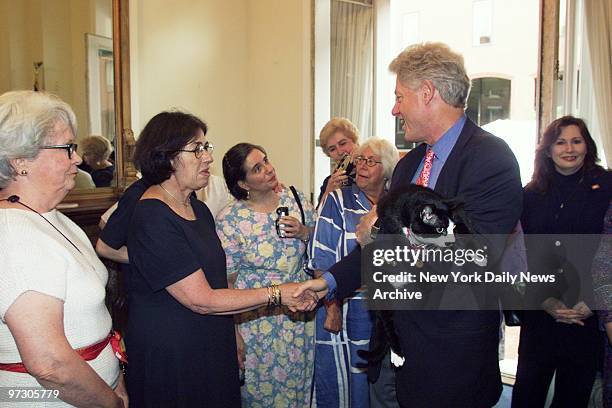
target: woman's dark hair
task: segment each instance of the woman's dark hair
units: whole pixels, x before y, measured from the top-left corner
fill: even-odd
[[[137,141],[133,158],[135,166],[141,173],[144,180],[149,184],[158,184],[169,178],[175,170],[171,162],[185,146],[195,138],[197,131],[201,129],[205,136],[208,129],[206,123],[192,114],[178,111],[164,111],[151,118],[142,131]]]
[[[246,170],[244,166],[245,161],[250,152],[256,149],[265,154],[267,154],[264,148],[260,146],[248,143],[239,143],[228,150],[225,154],[222,161],[223,174],[228,188],[231,194],[238,200],[243,200],[248,198],[248,191],[238,185],[238,181],[244,181],[246,177]]]
[[[582,119],[568,115],[557,119],[550,123],[544,132],[536,149],[534,164],[534,171],[531,182],[526,187],[526,189],[544,193],[548,191],[555,170],[554,163],[550,155],[550,148],[554,144],[565,127],[573,125],[578,127],[587,147],[583,166],[581,170],[583,174],[595,170],[604,170],[597,163],[599,160],[595,143],[585,123]]]

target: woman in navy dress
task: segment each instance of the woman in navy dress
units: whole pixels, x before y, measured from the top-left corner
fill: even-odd
[[[535,168],[532,180],[525,188],[523,213],[521,220],[526,237],[530,271],[543,274],[556,273],[556,283],[541,290],[528,286],[528,295],[542,310],[526,311],[522,322],[516,383],[513,392],[512,407],[543,407],[552,377],[556,373],[553,407],[586,407],[597,370],[602,360],[602,345],[594,306],[591,264],[598,244],[589,238],[602,232],[604,216],[609,204],[612,184],[610,173],[596,164],[598,160],[596,146],[583,120],[568,115],[553,121],[547,128],[536,151]],[[576,234],[585,234],[579,240],[571,237]],[[564,263],[563,259],[573,260]]]
[[[297,284],[291,283],[246,290],[227,289],[225,254],[216,233],[213,218],[205,204],[197,200],[192,193],[208,184],[213,146],[206,139],[207,125],[195,116],[177,111],[159,113],[148,122],[137,142],[134,161],[149,186],[136,205],[129,228],[127,248],[131,267],[129,287],[129,313],[126,343],[128,358],[128,385],[131,407],[240,407],[239,370],[232,314],[267,305],[279,306],[282,302],[292,308],[301,300],[291,297]],[[315,299],[306,300],[314,308]]]

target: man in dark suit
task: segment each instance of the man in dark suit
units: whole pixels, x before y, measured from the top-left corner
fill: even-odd
[[[519,219],[522,207],[522,192],[518,165],[513,154],[504,141],[484,131],[465,116],[464,110],[470,86],[461,55],[457,54],[441,43],[426,43],[409,47],[392,61],[389,68],[396,76],[396,100],[392,114],[403,119],[406,141],[422,143],[397,163],[391,183],[392,190],[410,183],[426,185],[447,198],[457,198],[465,203],[465,211],[477,234],[509,234]],[[491,407],[498,401],[502,388],[498,360],[498,349],[500,314],[498,310],[472,311],[395,311],[394,321],[407,362],[396,373],[396,396],[402,407]],[[329,290],[329,294],[342,298],[361,286],[361,254],[356,249],[317,280],[305,282],[302,286],[318,290]],[[502,235],[487,242],[490,266],[501,257],[505,242]],[[368,237],[376,216],[373,212],[363,217],[357,232],[361,245],[368,243]]]

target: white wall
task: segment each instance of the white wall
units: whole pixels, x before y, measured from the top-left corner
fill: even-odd
[[[419,12],[419,41],[439,41],[447,43],[451,48],[463,55],[468,75],[472,78],[495,75],[511,80],[511,119],[528,120],[535,120],[534,95],[534,79],[537,74],[539,22],[539,2],[532,0],[492,0],[492,43],[485,45],[473,46],[472,34],[473,20],[473,0],[457,0],[453,1],[439,0],[401,1],[391,0],[392,38],[402,39],[402,20],[404,13]],[[393,57],[409,44],[397,43]]]
[[[43,62],[43,80],[39,83],[46,91],[57,95],[72,106],[77,118],[79,138],[88,136],[89,122],[87,99],[87,74],[85,32],[110,37],[112,32],[111,0],[57,0],[53,1],[37,0],[0,0],[0,94],[9,90],[32,89],[34,82],[34,62]],[[105,23],[96,25],[96,21]]]
[[[311,189],[311,97],[310,38],[311,0],[145,0],[131,0],[131,9],[132,108],[134,115],[133,127],[136,135],[152,116],[165,109],[176,107],[190,111],[205,120],[209,126],[209,138],[215,145],[215,172],[221,176],[221,160],[225,152],[236,143],[244,141],[260,144],[266,148],[281,181],[287,185],[293,184],[309,193]]]

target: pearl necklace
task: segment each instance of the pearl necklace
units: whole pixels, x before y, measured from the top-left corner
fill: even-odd
[[[189,196],[185,202],[183,202],[176,197],[166,189],[165,189],[161,183],[160,182],[159,187],[163,190],[172,198],[177,202],[185,207],[188,207],[189,205]]]

